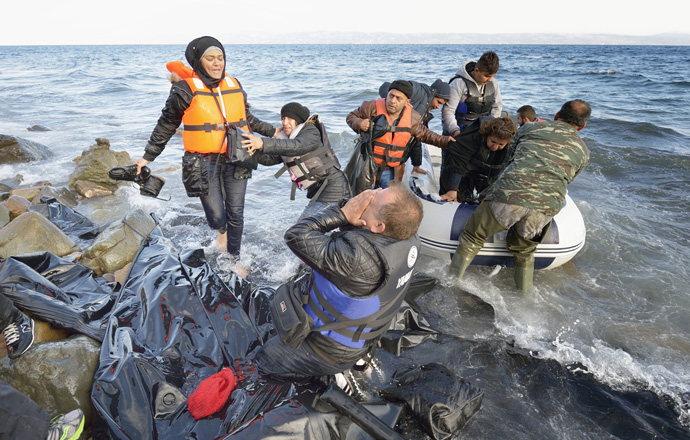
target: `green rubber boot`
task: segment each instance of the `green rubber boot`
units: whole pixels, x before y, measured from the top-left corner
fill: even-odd
[[[514,279],[517,289],[522,292],[526,292],[532,288],[533,284],[534,262],[534,255],[532,254],[526,258],[520,258],[514,257]]]
[[[458,279],[462,279],[467,268],[471,263],[475,255],[466,255],[462,253],[456,252],[453,257],[450,265],[448,271],[450,276],[455,277]]]

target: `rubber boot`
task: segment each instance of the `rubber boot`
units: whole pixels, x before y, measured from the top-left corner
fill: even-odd
[[[471,263],[481,248],[481,245],[474,245],[465,240],[464,241],[461,236],[460,242],[453,257],[448,270],[450,276],[456,277],[458,279],[462,279],[467,268]]]
[[[467,268],[471,263],[474,258],[474,255],[470,256],[466,255],[456,252],[453,257],[450,265],[448,271],[450,276],[455,277],[458,279],[462,279]]]
[[[521,258],[514,257],[514,279],[516,288],[522,292],[526,292],[532,288],[533,284],[534,262],[534,255],[530,254],[527,258],[519,257]]]

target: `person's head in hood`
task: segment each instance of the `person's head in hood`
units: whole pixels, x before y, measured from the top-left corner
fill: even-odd
[[[195,72],[206,86],[210,88],[215,88],[225,76],[225,53],[223,45],[215,38],[208,36],[204,36],[192,40],[188,45],[185,52],[185,56],[188,62]]]

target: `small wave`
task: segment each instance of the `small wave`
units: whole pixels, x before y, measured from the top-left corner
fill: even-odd
[[[617,70],[609,69],[608,70],[604,70],[594,71],[595,70],[586,71],[587,74],[604,75],[614,75],[621,74],[623,73]]]

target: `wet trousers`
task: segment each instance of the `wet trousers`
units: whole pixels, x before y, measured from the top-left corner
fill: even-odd
[[[46,438],[48,434],[51,419],[49,414],[42,408],[28,397],[18,391],[6,382],[0,381],[0,440],[19,439],[33,439],[42,440]]]
[[[12,301],[5,296],[0,293],[0,332],[4,330],[7,326],[15,321],[19,313],[18,309],[14,305]]]
[[[247,179],[235,179],[235,166],[220,159],[211,164],[208,194],[200,198],[209,226],[213,229],[222,233],[227,231],[227,252],[239,257],[242,236],[244,219],[243,215],[247,183]]]
[[[297,349],[285,345],[278,336],[274,336],[255,351],[254,361],[259,372],[276,376],[287,379],[296,379],[331,375],[342,372],[352,367],[356,361],[335,364],[329,363],[319,357],[306,341]]]
[[[507,229],[508,233],[506,239],[508,250],[513,254],[515,266],[532,260],[536,248],[546,235],[551,223],[551,218],[528,208],[496,202],[488,201],[479,205],[470,217],[459,239],[459,243],[456,252],[471,260],[479,251],[484,244],[487,238]]]

